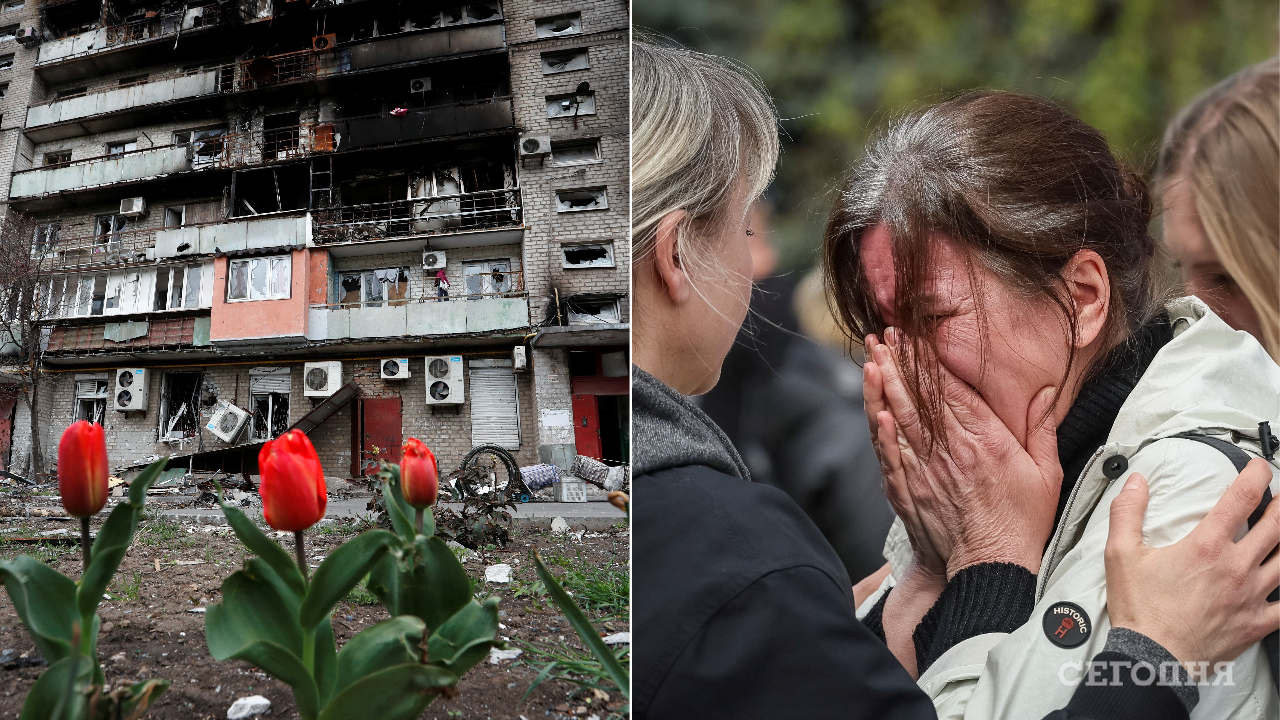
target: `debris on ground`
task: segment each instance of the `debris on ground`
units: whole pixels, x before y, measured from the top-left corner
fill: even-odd
[[[260,695],[254,695],[237,699],[230,707],[227,712],[227,720],[243,720],[257,716],[267,712],[270,708],[271,704],[270,700]]]
[[[509,661],[514,660],[524,653],[519,649],[505,649],[491,648],[489,658],[489,663],[496,665],[503,661]]]
[[[511,583],[511,577],[512,567],[507,564],[499,564],[486,567],[485,572],[485,583]]]

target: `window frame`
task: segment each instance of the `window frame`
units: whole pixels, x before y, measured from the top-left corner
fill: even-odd
[[[563,269],[579,270],[607,268],[616,268],[615,243],[611,240],[604,241],[582,241],[564,242],[560,244]],[[570,264],[565,253],[570,249],[579,248],[598,247],[603,247],[606,253],[605,264]]]
[[[227,265],[227,274],[224,301],[228,303],[239,302],[249,302],[269,300],[286,300],[291,298],[292,284],[292,254],[288,255],[274,255],[231,259]],[[245,297],[233,297],[232,276],[236,266],[245,266]],[[264,274],[265,295],[255,296],[253,277],[253,267],[254,263],[266,263]],[[286,277],[284,281],[286,289],[285,294],[273,294],[271,290],[273,275],[273,267],[285,267]]]
[[[596,186],[592,187],[557,189],[553,190],[553,202],[557,213],[591,212],[609,209],[607,186]],[[575,208],[567,204],[562,204],[561,194],[595,192],[600,191],[600,205],[593,207],[585,207]]]
[[[106,150],[105,155],[108,157],[118,157],[138,150],[137,143],[137,137],[130,140],[112,141],[105,144]],[[119,152],[113,152],[112,148],[118,146],[122,148]],[[132,148],[128,147],[132,144]]]
[[[402,266],[384,267],[355,270],[345,270],[335,272],[335,298],[337,306],[345,308],[380,307],[385,304],[390,307],[404,306],[412,300],[412,277],[410,266]],[[378,272],[386,272],[395,270],[404,276],[405,292],[402,297],[394,299],[387,299],[384,286],[382,297],[375,299],[367,298],[367,292],[370,287],[370,277],[376,280]],[[360,299],[355,302],[345,300],[346,292],[343,287],[343,278],[359,276],[359,289]],[[400,282],[398,278],[396,284]]]
[[[560,141],[551,141],[551,166],[571,166],[603,163],[600,137]],[[594,158],[587,160],[557,160],[557,146],[559,146],[562,152],[569,149],[589,147],[594,150]]]

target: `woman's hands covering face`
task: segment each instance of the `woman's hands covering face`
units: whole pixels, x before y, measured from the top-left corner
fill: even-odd
[[[907,391],[901,366],[911,347],[892,327],[885,332],[887,344],[867,336],[868,361],[864,368],[864,404],[881,467],[886,495],[906,527],[918,565],[949,577],[963,568],[980,563],[1003,562],[1016,564],[1038,574],[1043,550],[1052,531],[1063,475],[1057,456],[1056,429],[1049,412],[1055,391],[1051,386],[1038,392],[1027,411],[1029,433],[1025,449],[972,388],[958,379],[939,362],[942,399],[941,430],[947,442],[932,442]]]

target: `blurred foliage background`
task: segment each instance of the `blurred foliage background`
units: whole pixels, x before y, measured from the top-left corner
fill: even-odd
[[[1135,167],[1152,172],[1164,126],[1179,108],[1202,90],[1235,71],[1276,54],[1280,28],[1280,3],[1270,0],[637,0],[633,7],[633,25],[665,35],[690,48],[734,58],[758,72],[775,97],[782,120],[784,150],[770,198],[773,206],[772,235],[784,271],[813,265],[830,199],[840,174],[858,156],[869,133],[891,115],[941,99],[968,88],[994,88],[1044,95],[1066,106],[1106,134],[1115,152]]]

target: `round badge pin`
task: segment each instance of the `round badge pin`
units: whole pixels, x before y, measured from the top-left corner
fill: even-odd
[[[1078,605],[1066,601],[1053,604],[1044,613],[1042,624],[1046,636],[1053,644],[1063,648],[1073,648],[1082,644],[1090,637],[1092,630],[1092,623],[1086,612]]]

